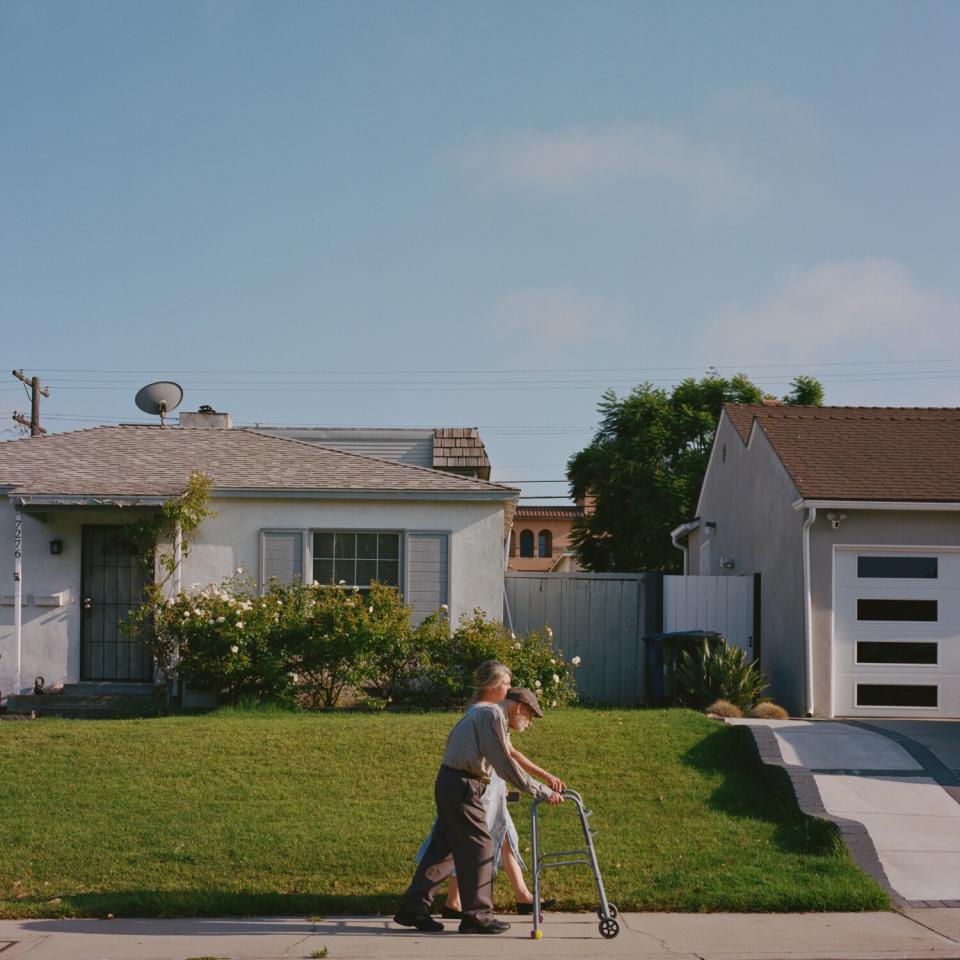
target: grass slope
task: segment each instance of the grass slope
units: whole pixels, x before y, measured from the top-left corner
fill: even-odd
[[[412,857],[432,821],[432,783],[453,715],[316,714],[222,712],[210,716],[103,722],[47,720],[0,724],[0,917],[391,913],[413,870]],[[625,910],[736,911],[864,910],[889,907],[885,893],[853,865],[831,825],[799,816],[783,784],[763,773],[744,729],[723,727],[693,712],[577,709],[551,713],[516,744],[581,792],[595,812],[592,822],[609,899]],[[596,909],[597,899],[589,869],[576,867],[547,872],[544,890],[565,909]],[[542,810],[541,831],[545,851],[583,845],[575,810],[570,806]],[[512,806],[524,849],[529,845],[529,802]],[[501,877],[495,889],[502,908],[511,904],[510,888]]]

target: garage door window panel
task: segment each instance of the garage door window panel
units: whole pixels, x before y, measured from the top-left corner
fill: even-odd
[[[938,600],[928,599],[862,598],[857,598],[857,620],[861,622],[938,622]]]
[[[917,579],[922,580],[939,579],[939,567],[938,558],[933,556],[903,556],[859,555],[857,559],[857,577],[861,579]]]
[[[884,641],[858,641],[856,645],[857,655],[856,661],[858,665],[899,665],[906,666],[923,665],[938,665],[938,644],[934,642]]]
[[[937,685],[917,684],[874,684],[858,683],[856,687],[856,706],[862,707],[919,708],[936,709],[939,705],[939,689]]]

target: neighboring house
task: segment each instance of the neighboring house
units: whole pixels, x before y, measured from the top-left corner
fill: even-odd
[[[508,570],[568,572],[579,570],[570,541],[570,535],[573,522],[584,512],[580,506],[530,506],[517,506],[514,515],[510,543]]]
[[[762,574],[762,668],[772,681],[772,695],[792,712],[824,716],[960,717],[960,409],[757,406],[728,405],[722,412],[694,520],[674,530],[675,543],[686,551],[690,574]]]
[[[232,429],[226,414],[182,414],[180,426],[120,425],[0,443],[0,528],[9,547],[12,567],[16,529],[22,531],[22,580],[19,687],[27,690],[38,673],[50,684],[67,680],[151,680],[153,667],[138,644],[131,644],[117,626],[140,594],[140,566],[120,538],[120,526],[159,507],[165,499],[182,493],[191,470],[203,471],[212,481],[212,508],[218,513],[200,526],[178,578],[184,587],[220,581],[240,568],[263,589],[273,576],[285,584],[299,579],[367,588],[371,579],[397,584],[418,619],[448,603],[452,621],[477,607],[498,615],[502,605],[505,540],[518,490],[503,485],[341,450],[249,429]],[[17,684],[17,642],[12,579],[0,600],[0,692],[10,693]]]

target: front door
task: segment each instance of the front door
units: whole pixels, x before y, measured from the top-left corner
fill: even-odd
[[[154,676],[152,657],[143,645],[127,636],[121,626],[128,613],[142,601],[142,592],[149,580],[144,564],[131,545],[123,541],[120,526],[84,526],[82,530],[82,555],[81,679],[85,681],[152,681]]]

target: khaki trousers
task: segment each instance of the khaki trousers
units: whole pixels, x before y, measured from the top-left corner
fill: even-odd
[[[493,918],[492,885],[493,879],[494,843],[487,829],[482,797],[485,785],[481,782],[442,765],[435,781],[435,796],[438,820],[427,848],[410,885],[401,900],[402,908],[413,914],[428,914],[438,887],[456,869],[463,914],[485,923]]]

